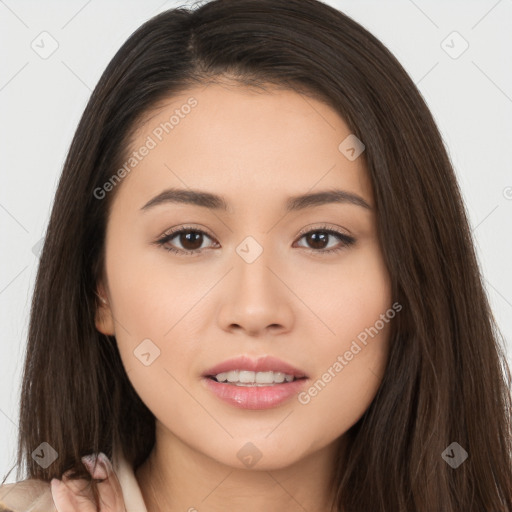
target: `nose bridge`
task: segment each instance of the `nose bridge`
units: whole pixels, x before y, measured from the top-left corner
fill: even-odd
[[[271,269],[276,263],[273,259],[273,250],[264,247],[264,241],[260,242],[254,237],[248,236],[236,247],[233,262],[233,269],[227,292],[221,299],[221,310],[219,316],[219,320],[224,329],[235,325],[253,334],[272,326],[279,326],[288,328],[291,321],[291,311],[286,292],[279,280]]]
[[[236,253],[234,273],[237,284],[236,288],[240,299],[245,295],[259,301],[263,301],[267,303],[274,300],[273,296],[280,292],[276,289],[275,277],[269,267],[272,267],[272,251],[268,244],[266,239],[262,240],[263,237],[259,237],[259,242],[254,236],[247,236],[236,248]],[[268,246],[264,246],[265,242]]]

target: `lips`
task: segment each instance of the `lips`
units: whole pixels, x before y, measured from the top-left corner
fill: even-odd
[[[263,356],[256,359],[244,355],[227,360],[208,369],[202,375],[201,384],[220,400],[236,408],[252,410],[263,410],[275,408],[290,402],[307,384],[309,379],[305,372],[286,362],[272,356]],[[269,371],[274,373],[274,379],[281,379],[267,384],[267,379],[273,375]],[[263,377],[263,383],[257,383],[258,375]],[[220,381],[215,377],[224,374]],[[241,374],[249,374],[253,375],[245,375],[243,379]],[[286,382],[282,380],[284,373]],[[240,370],[239,376],[235,370]]]
[[[257,359],[253,359],[247,356],[239,356],[220,363],[206,370],[202,375],[204,377],[212,377],[220,373],[238,370],[244,370],[258,372],[279,372],[292,375],[297,379],[304,378],[308,376],[301,370],[286,362],[272,356],[263,356]]]

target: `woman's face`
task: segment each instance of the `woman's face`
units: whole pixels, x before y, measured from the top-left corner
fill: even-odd
[[[256,91],[241,86],[211,85],[191,89],[170,99],[139,128],[130,150],[120,184],[104,186],[105,193],[116,193],[108,222],[106,241],[106,280],[97,288],[109,302],[97,314],[96,327],[105,334],[115,334],[125,369],[137,393],[157,419],[157,435],[185,445],[219,462],[235,467],[282,468],[333,444],[365,413],[380,386],[388,352],[389,320],[392,316],[389,278],[378,241],[372,191],[360,146],[339,114],[321,102],[288,90]],[[250,365],[269,355],[297,369],[306,379],[263,386],[218,383],[204,375],[216,365],[240,356],[249,358],[230,367],[244,372],[223,375],[233,381],[281,379],[278,369],[293,371],[270,359],[269,366]],[[318,196],[320,192],[341,190],[336,199]],[[312,195],[310,199],[291,200],[301,195]],[[188,230],[180,235],[170,233],[181,228]],[[199,191],[208,197],[192,195]]]

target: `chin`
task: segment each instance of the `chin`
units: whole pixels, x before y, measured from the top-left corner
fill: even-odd
[[[242,469],[260,471],[279,470],[290,466],[296,463],[305,455],[303,451],[298,448],[296,443],[290,442],[288,446],[284,446],[282,441],[276,437],[273,443],[268,439],[255,439],[251,440],[248,438],[231,440],[229,444],[224,443],[222,453],[212,453],[210,456],[219,463],[223,464],[235,469]],[[278,446],[274,446],[276,441]],[[230,456],[232,454],[236,455],[234,457]]]

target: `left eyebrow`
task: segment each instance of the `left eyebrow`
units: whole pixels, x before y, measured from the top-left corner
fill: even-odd
[[[224,197],[222,196],[199,190],[171,188],[163,191],[145,204],[140,210],[146,211],[158,205],[173,203],[189,204],[206,208],[213,210],[232,211]],[[308,193],[290,197],[286,201],[285,208],[288,212],[301,210],[326,204],[339,203],[346,203],[356,205],[372,211],[372,207],[360,196],[350,192],[338,189],[333,189],[312,193]]]
[[[332,189],[330,190],[322,191],[315,193],[309,193],[291,197],[287,200],[286,207],[286,211],[295,211],[326,204],[337,203],[347,203],[356,205],[372,211],[372,207],[368,203],[368,202],[358,195],[350,192],[338,189]]]

